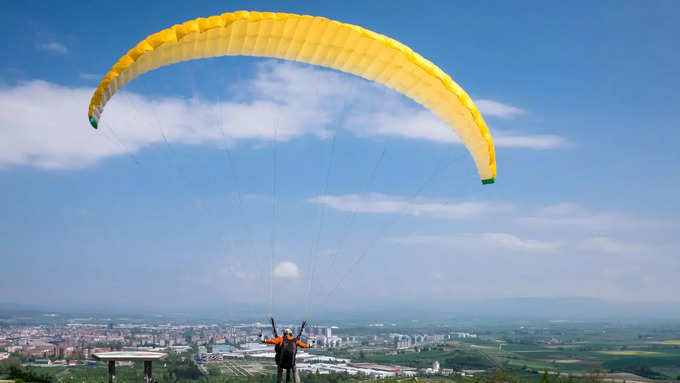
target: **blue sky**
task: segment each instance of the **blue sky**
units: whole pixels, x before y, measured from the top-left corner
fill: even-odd
[[[291,297],[303,304],[438,302],[483,298],[583,296],[619,300],[676,300],[680,289],[678,249],[679,175],[677,90],[680,85],[677,45],[680,30],[678,2],[479,2],[475,4],[430,1],[421,6],[413,2],[149,2],[84,2],[4,2],[0,14],[1,49],[6,52],[0,66],[0,301],[28,303],[95,303],[115,291],[114,303],[163,307],[223,305],[229,302],[270,303],[270,280],[277,302]],[[467,152],[435,117],[420,106],[390,90],[349,75],[312,66],[261,58],[229,57],[184,63],[151,72],[133,81],[107,105],[100,131],[90,129],[86,117],[88,100],[98,82],[118,57],[147,35],[184,20],[242,9],[302,13],[353,23],[400,40],[447,72],[474,98],[490,126],[497,146],[498,184],[482,187]]]

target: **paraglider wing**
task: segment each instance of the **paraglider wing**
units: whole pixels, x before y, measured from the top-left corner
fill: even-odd
[[[187,60],[228,55],[238,55],[272,57],[307,63],[332,68],[366,78],[394,89],[421,104],[438,116],[456,132],[471,154],[483,183],[493,183],[496,176],[496,165],[493,141],[484,120],[468,94],[441,69],[403,44],[393,39],[358,26],[318,17],[281,13],[240,11],[191,20],[148,36],[118,60],[100,83],[91,100],[88,115],[91,125],[96,129],[106,102],[125,84],[141,74],[159,67]]]

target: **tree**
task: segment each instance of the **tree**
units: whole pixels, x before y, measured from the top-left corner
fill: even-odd
[[[604,381],[604,371],[599,364],[594,364],[596,365],[592,365],[586,373],[584,377],[586,382],[591,383],[600,383]]]
[[[20,366],[15,365],[11,365],[9,369],[9,374],[15,381],[20,380],[31,382],[40,383],[51,383],[55,381],[54,377],[37,373],[35,373]]]
[[[500,368],[495,368],[491,373],[487,375],[485,381],[488,383],[502,383],[511,382],[517,379],[510,373]]]

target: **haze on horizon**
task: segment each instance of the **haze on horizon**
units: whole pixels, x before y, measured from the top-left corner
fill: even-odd
[[[177,1],[161,9],[137,2],[138,14],[126,15],[131,5],[96,2],[87,5],[4,3],[0,15],[2,49],[10,53],[0,67],[0,301],[32,305],[111,305],[135,307],[203,307],[248,304],[263,307],[297,303],[309,315],[332,307],[421,304],[527,297],[548,298],[582,297],[624,302],[680,302],[679,201],[678,109],[680,80],[675,37],[680,34],[677,2],[634,3],[504,4],[403,3],[388,13],[379,3],[249,2],[248,8],[318,15],[359,25],[401,40],[449,73],[472,96],[491,129],[496,145],[499,174],[496,185],[481,186],[468,152],[442,122],[424,108],[386,88],[341,72],[279,60],[231,57],[184,63],[154,71],[134,80],[110,101],[98,132],[89,127],[85,117],[90,96],[101,77],[121,54],[147,35],[177,22],[245,8],[242,3],[209,1],[191,5]]]

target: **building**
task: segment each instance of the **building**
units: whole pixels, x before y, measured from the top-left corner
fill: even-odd
[[[303,371],[322,374],[337,373],[346,373],[350,375],[361,375],[370,377],[376,379],[391,378],[401,374],[408,375],[397,368],[389,366],[383,366],[374,364],[348,363],[335,364],[321,363],[316,364],[300,363],[297,366],[298,371]]]

